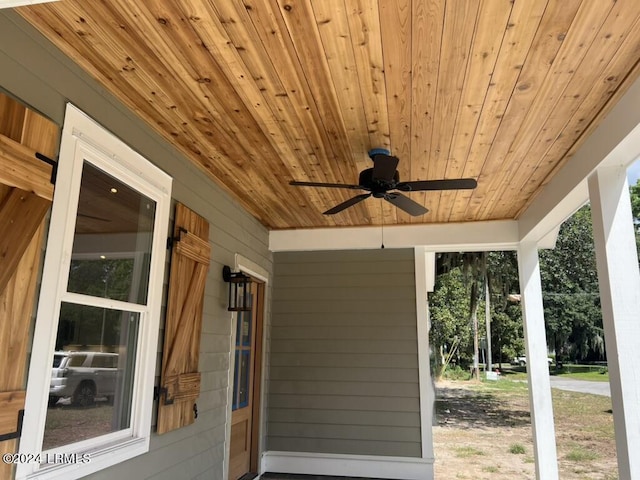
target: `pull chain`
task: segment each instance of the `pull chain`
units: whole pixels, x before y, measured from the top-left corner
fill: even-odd
[[[380,202],[381,210],[381,249],[383,249],[385,248],[384,243],[384,218],[383,207],[382,202]]]

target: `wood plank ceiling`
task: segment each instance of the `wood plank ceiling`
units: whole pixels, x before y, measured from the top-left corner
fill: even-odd
[[[33,25],[221,185],[266,226],[273,229],[336,226],[473,221],[517,218],[637,76],[640,53],[640,2],[634,0],[238,0],[64,0],[16,9]],[[320,213],[360,192],[348,190],[288,186],[290,180],[357,183],[359,171],[372,166],[366,152],[373,147],[386,147],[401,160],[398,168],[401,180],[473,177],[479,181],[474,191],[415,192],[408,195],[431,210],[421,217],[411,217],[382,200],[371,198],[332,217]]]

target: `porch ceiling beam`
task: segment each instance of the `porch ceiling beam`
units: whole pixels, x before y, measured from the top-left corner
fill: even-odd
[[[589,200],[587,178],[600,166],[622,166],[627,167],[640,156],[640,94],[640,81],[636,81],[620,99],[620,100],[572,157],[549,182],[543,190],[519,218],[520,228],[520,240],[525,241],[537,241],[548,234]]]
[[[382,244],[386,248],[412,248],[416,246],[425,246],[431,251],[467,251],[512,250],[517,249],[518,239],[518,224],[514,221],[493,221],[489,222],[390,226],[348,228],[309,229],[289,230],[272,230],[269,235],[269,247],[271,251],[347,250],[356,249],[380,249]]]

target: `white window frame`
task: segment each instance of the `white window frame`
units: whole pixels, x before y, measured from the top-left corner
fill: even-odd
[[[66,300],[81,300],[82,304],[106,308],[138,312],[140,316],[131,412],[131,423],[129,428],[50,450],[43,453],[87,454],[90,461],[50,466],[36,462],[17,465],[16,479],[65,480],[77,479],[147,452],[150,443],[154,383],[163,286],[172,179],[74,106],[67,104],[60,151],[60,156],[42,277],[28,378],[23,429],[20,444],[20,453],[37,455],[42,453],[51,371],[51,360],[54,353],[61,303]],[[150,264],[147,304],[142,305],[102,298],[89,297],[66,291],[72,252],[82,169],[85,160],[123,182],[156,202],[156,212]]]

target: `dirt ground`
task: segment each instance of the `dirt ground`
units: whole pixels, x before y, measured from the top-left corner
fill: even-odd
[[[535,469],[529,403],[526,384],[510,389],[495,389],[465,381],[437,383],[436,412],[437,424],[434,428],[435,472],[437,479],[510,480],[535,478]],[[557,445],[559,462],[560,478],[574,480],[613,480],[618,479],[610,398],[553,390]]]

